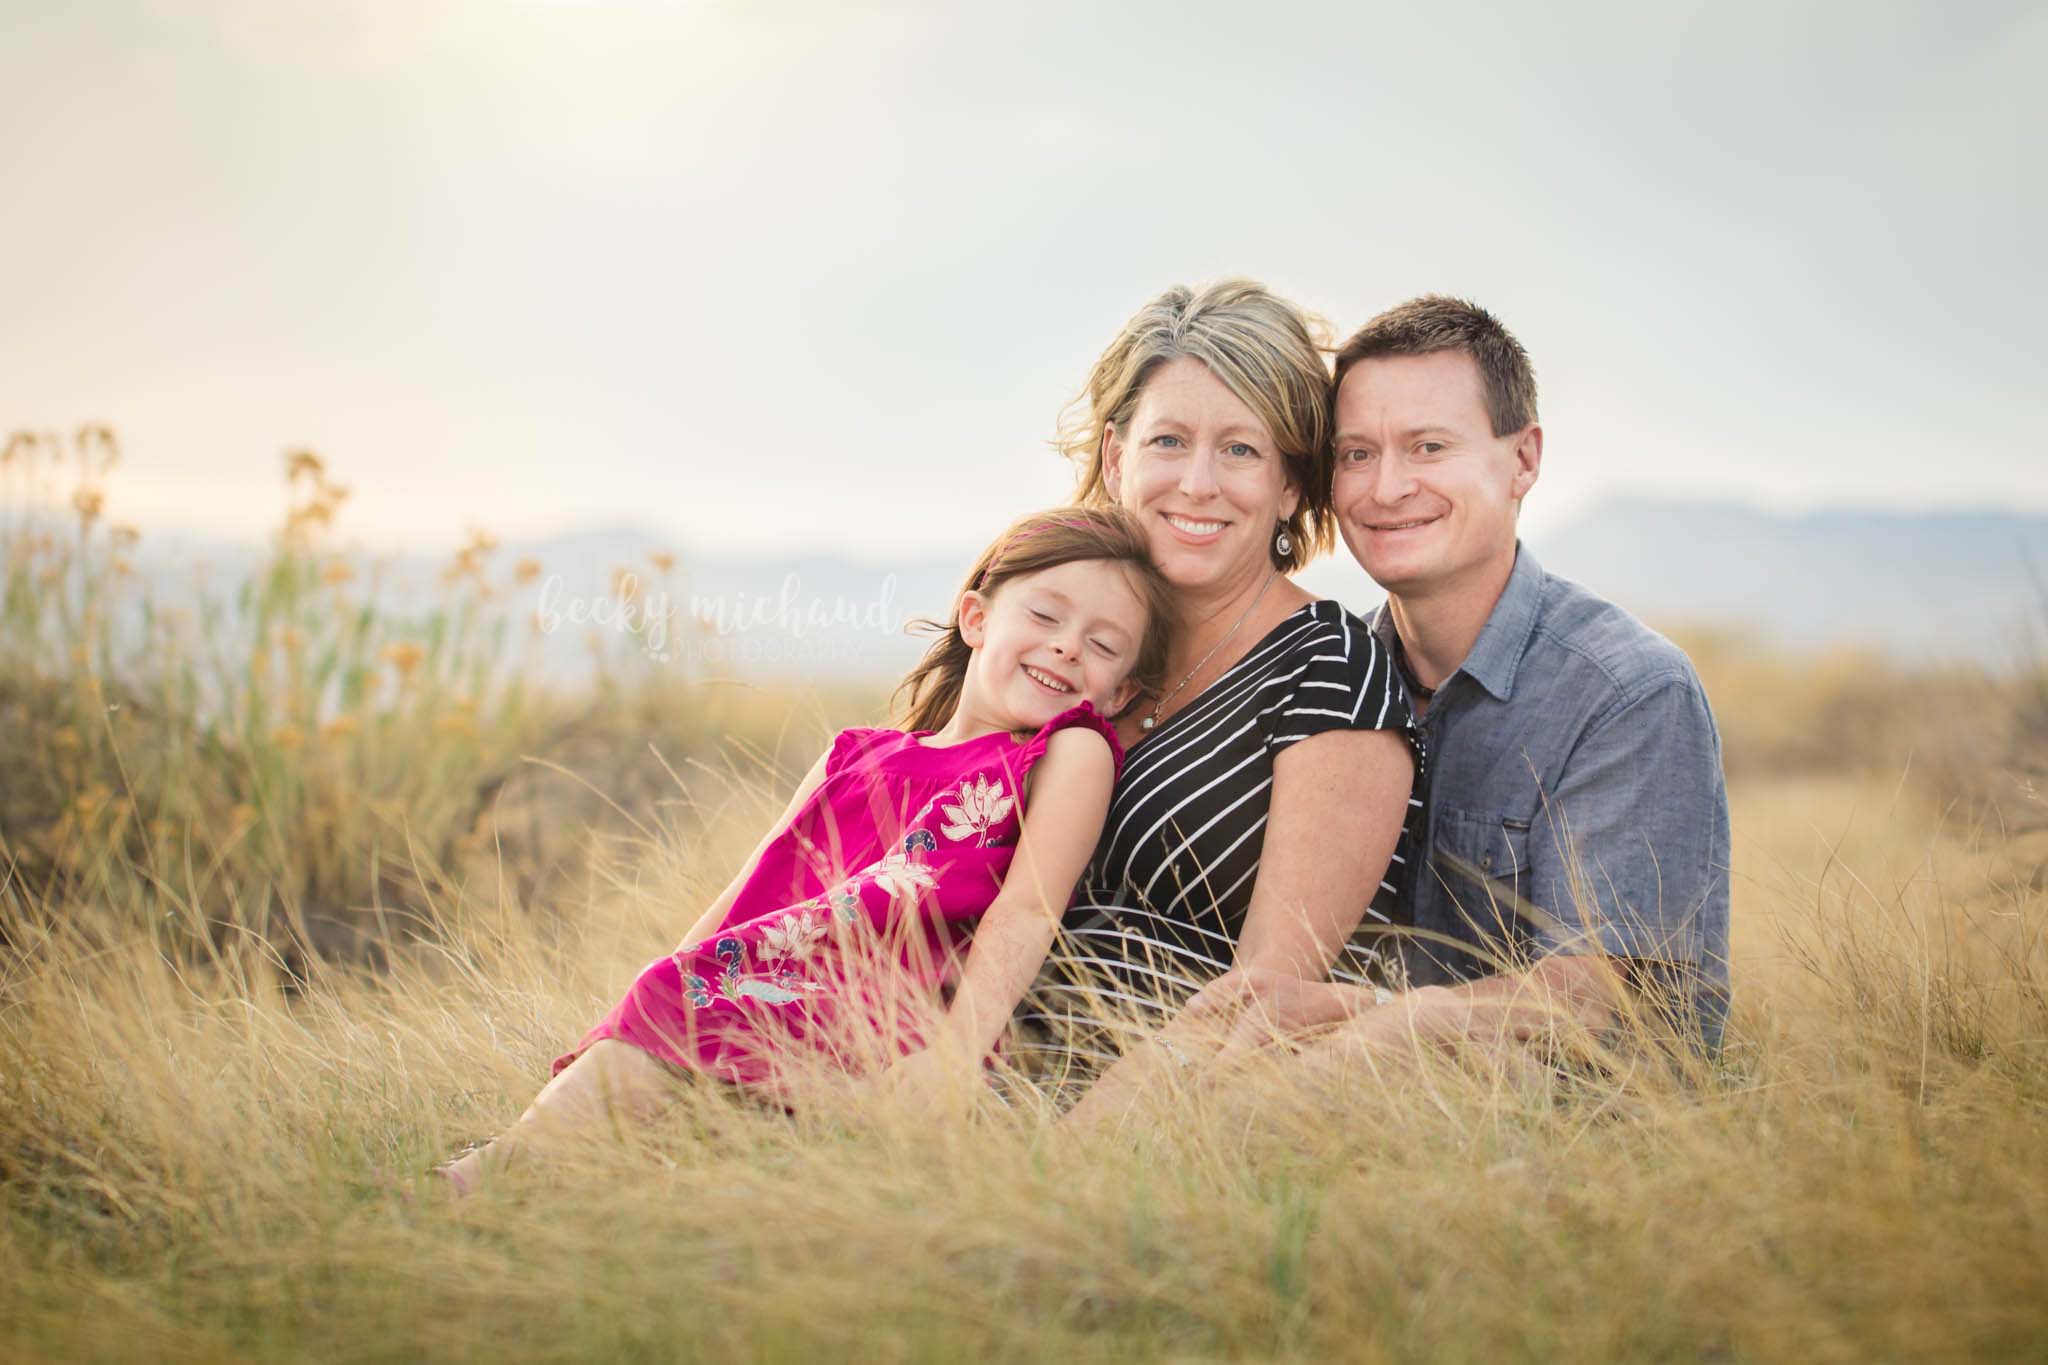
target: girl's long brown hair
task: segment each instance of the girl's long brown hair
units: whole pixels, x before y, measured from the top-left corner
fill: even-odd
[[[962,589],[991,597],[1014,579],[1076,561],[1106,561],[1122,567],[1146,608],[1147,623],[1130,676],[1140,689],[1132,704],[1157,693],[1163,684],[1177,617],[1176,595],[1152,561],[1143,531],[1129,514],[1114,506],[1071,506],[1031,514],[1017,520],[978,558]],[[938,731],[951,719],[958,705],[971,650],[959,632],[958,595],[946,621],[925,619],[912,626],[937,636],[918,664],[906,675],[894,694],[893,726],[906,731]]]

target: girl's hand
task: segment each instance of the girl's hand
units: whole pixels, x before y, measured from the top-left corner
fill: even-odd
[[[912,1054],[893,1063],[878,1080],[884,1104],[919,1121],[955,1119],[971,1111],[982,1087],[979,1065],[943,1044]]]

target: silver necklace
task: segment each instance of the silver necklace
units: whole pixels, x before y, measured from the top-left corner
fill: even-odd
[[[1141,723],[1141,729],[1149,733],[1158,723],[1161,711],[1201,670],[1234,635],[1258,604],[1271,584],[1279,575],[1274,570],[1263,583],[1259,591],[1229,629],[1176,686],[1156,703],[1151,712]]]

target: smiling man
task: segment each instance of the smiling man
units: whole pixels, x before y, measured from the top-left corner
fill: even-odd
[[[1717,1047],[1726,1011],[1729,829],[1718,733],[1695,670],[1677,646],[1585,588],[1547,573],[1516,535],[1520,505],[1540,476],[1544,445],[1532,368],[1523,347],[1485,310],[1455,299],[1424,296],[1375,317],[1337,351],[1334,500],[1342,536],[1361,565],[1390,595],[1370,621],[1407,679],[1427,760],[1426,856],[1407,871],[1415,934],[1404,953],[1411,989],[1388,1002],[1340,985],[1258,982],[1267,1020],[1288,1029],[1338,1022],[1359,1043],[1527,1034],[1559,1007],[1595,1026],[1632,1007],[1655,1027]]]

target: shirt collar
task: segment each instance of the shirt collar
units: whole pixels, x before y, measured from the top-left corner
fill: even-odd
[[[1467,675],[1498,700],[1510,700],[1517,671],[1540,615],[1543,585],[1547,575],[1529,549],[1518,541],[1516,558],[1510,577],[1472,648],[1457,671]],[[1396,648],[1396,633],[1389,605],[1382,603],[1371,622],[1374,635],[1389,649]]]

